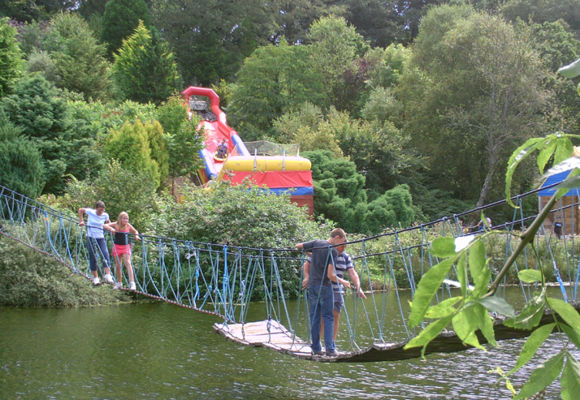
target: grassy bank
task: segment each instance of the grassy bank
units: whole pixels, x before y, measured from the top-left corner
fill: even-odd
[[[72,307],[102,305],[131,301],[133,299],[123,292],[113,291],[111,286],[107,285],[95,287],[85,278],[77,274],[73,275],[71,270],[53,258],[37,252],[18,242],[0,235],[0,305],[26,307]]]

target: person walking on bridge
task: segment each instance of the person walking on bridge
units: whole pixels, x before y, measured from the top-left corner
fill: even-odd
[[[109,218],[109,214],[105,212],[105,203],[100,200],[96,202],[95,209],[87,208],[78,208],[79,226],[84,226],[84,214],[88,215],[87,226],[87,246],[89,257],[89,263],[93,276],[93,284],[96,286],[100,284],[100,280],[98,276],[97,267],[97,259],[96,254],[99,253],[102,260],[103,269],[105,273],[104,278],[105,282],[112,284],[113,280],[111,275],[110,264],[110,259],[108,249],[104,235],[103,228],[114,233],[114,229],[103,225],[110,222]]]
[[[314,355],[323,355],[320,340],[320,333],[321,319],[324,319],[324,337],[326,356],[333,356],[337,355],[333,336],[333,328],[334,324],[333,307],[334,300],[331,282],[338,282],[349,288],[351,283],[340,278],[336,275],[334,266],[338,253],[335,247],[346,242],[346,235],[343,229],[337,228],[332,231],[328,240],[315,240],[296,244],[296,249],[303,251],[308,251],[312,252],[310,270],[308,284],[308,293],[310,305],[311,345],[311,350]]]
[[[345,272],[347,272],[357,294],[361,298],[367,298],[361,287],[360,283],[360,279],[354,267],[354,264],[351,256],[345,251],[346,247],[346,243],[336,247],[338,255],[335,261],[335,269],[336,275],[340,278],[344,277]],[[332,282],[334,302],[334,318],[333,339],[336,343],[339,327],[340,314],[344,304],[343,288],[341,284],[337,282]],[[303,264],[303,288],[307,288],[310,272],[310,264],[311,260],[310,258]],[[321,333],[324,327],[321,327]],[[322,321],[322,325],[324,325],[324,321]]]
[[[132,291],[136,290],[136,286],[134,278],[134,273],[131,260],[131,246],[129,238],[129,234],[134,235],[135,239],[141,241],[139,233],[129,222],[129,217],[128,213],[123,211],[119,215],[117,221],[105,225],[108,227],[113,228],[115,232],[114,237],[113,254],[116,266],[116,274],[117,282],[114,287],[114,289],[120,289],[123,287],[122,282],[122,267],[121,262],[125,265],[129,281],[129,289]]]

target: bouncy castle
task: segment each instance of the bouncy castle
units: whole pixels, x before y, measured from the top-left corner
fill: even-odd
[[[235,130],[228,126],[225,113],[219,107],[219,97],[211,88],[196,87],[190,86],[182,92],[182,96],[188,107],[190,115],[195,114],[199,115],[201,119],[198,129],[203,131],[205,135],[205,145],[200,154],[204,167],[198,173],[203,184],[211,180],[222,180],[237,185],[247,182],[266,188],[270,191],[278,194],[289,193],[291,201],[300,206],[307,206],[309,213],[313,214],[313,185],[310,160],[299,156],[298,148],[292,149],[292,145],[267,145],[267,142],[254,143],[246,145]],[[196,100],[200,97],[209,98],[209,108],[207,102],[202,100]]]

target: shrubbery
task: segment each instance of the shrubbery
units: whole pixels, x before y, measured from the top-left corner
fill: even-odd
[[[127,296],[106,286],[96,288],[87,280],[79,275],[72,275],[70,270],[52,257],[48,257],[10,239],[0,236],[0,305],[35,307],[70,307],[116,303],[128,300]]]

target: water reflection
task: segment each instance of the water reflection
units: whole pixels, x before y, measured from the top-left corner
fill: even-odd
[[[502,341],[501,348],[484,352],[472,350],[459,353],[430,355],[426,361],[412,360],[393,362],[348,364],[318,363],[298,359],[262,348],[245,347],[226,340],[212,331],[213,322],[221,322],[217,318],[164,304],[141,304],[69,310],[34,310],[0,309],[0,398],[69,398],[74,399],[97,398],[125,399],[130,398],[161,399],[212,398],[243,399],[247,398],[320,399],[348,398],[353,399],[459,398],[470,399],[509,398],[509,392],[501,385],[496,385],[497,377],[486,372],[500,365],[506,371],[513,367],[523,340]],[[561,342],[555,334],[540,351],[542,360],[557,352]],[[532,368],[525,368],[514,377],[514,384],[521,385]],[[548,398],[557,397],[559,387],[552,385]]]

